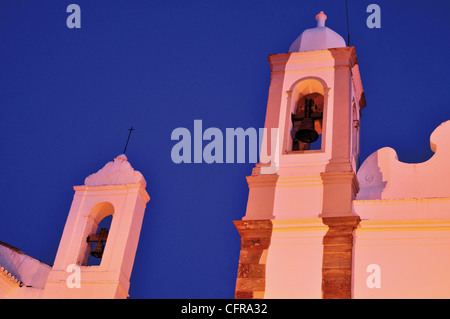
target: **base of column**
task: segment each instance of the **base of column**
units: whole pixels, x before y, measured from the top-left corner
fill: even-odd
[[[331,217],[323,218],[323,223],[329,227],[329,229],[323,239],[323,255],[322,278],[322,299],[350,299],[352,296],[352,262],[353,240],[353,232],[360,222],[359,216],[349,216],[347,217]]]
[[[265,276],[267,252],[269,247],[272,233],[272,222],[269,220],[247,220],[243,221],[233,221],[241,237],[241,247],[235,294],[235,299],[263,299],[265,291]]]

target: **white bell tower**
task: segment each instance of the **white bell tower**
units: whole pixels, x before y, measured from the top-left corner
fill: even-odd
[[[246,213],[242,220],[234,222],[241,236],[241,251],[235,298],[330,298],[338,295],[346,298],[350,296],[353,230],[359,222],[359,217],[353,214],[352,201],[356,196],[359,186],[356,176],[359,152],[359,117],[365,101],[354,47],[347,47],[344,39],[337,33],[325,26],[326,15],[322,11],[316,16],[317,27],[305,30],[291,45],[288,53],[270,55],[271,79],[266,113],[265,128],[267,133],[263,139],[263,148],[272,149],[271,163],[258,163],[247,180],[249,187],[249,195]]]
[[[64,229],[53,267],[48,277],[44,292],[44,298],[127,298],[130,284],[130,278],[137,248],[146,205],[150,198],[146,191],[146,181],[140,172],[134,170],[128,161],[126,155],[120,155],[106,165],[96,173],[86,177],[84,186],[74,186],[75,194]],[[104,250],[100,249],[98,254],[101,258],[100,265],[90,266],[87,260],[96,241],[104,243]],[[99,231],[99,224],[106,216],[113,216],[107,234]]]

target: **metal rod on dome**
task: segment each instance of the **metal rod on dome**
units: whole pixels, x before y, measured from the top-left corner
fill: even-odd
[[[347,26],[347,31],[348,37],[347,46],[350,46],[350,39],[349,24],[348,6],[347,0],[345,2],[346,6],[346,10]]]
[[[130,131],[128,137],[123,153],[124,154],[125,154],[129,141],[131,134],[134,129],[132,126],[129,130]]]

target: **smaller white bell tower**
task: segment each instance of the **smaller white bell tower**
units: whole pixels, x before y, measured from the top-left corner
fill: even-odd
[[[126,155],[120,155],[106,165],[96,173],[89,176],[85,179],[85,185],[74,187],[75,193],[56,256],[54,264],[47,280],[44,292],[44,298],[78,298],[113,299],[127,298],[130,284],[130,279],[146,205],[150,198],[146,191],[146,181],[140,172],[134,170],[128,161]],[[87,263],[94,247],[96,252],[91,254],[101,259],[99,265],[91,266]],[[108,216],[113,216],[109,228],[101,230],[99,226],[102,220]]]

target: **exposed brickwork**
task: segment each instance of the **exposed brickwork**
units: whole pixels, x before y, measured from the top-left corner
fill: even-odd
[[[235,296],[236,299],[256,299],[263,298],[265,289],[265,276],[267,251],[269,247],[272,231],[272,222],[269,220],[248,220],[246,221],[234,221],[235,225],[241,237],[241,247],[236,285]]]
[[[353,237],[353,232],[359,223],[360,219],[358,216],[351,216],[347,217],[335,217],[323,218],[323,223],[330,227],[323,239],[323,255],[322,278],[322,297],[325,299],[350,299],[352,286],[352,259]]]

